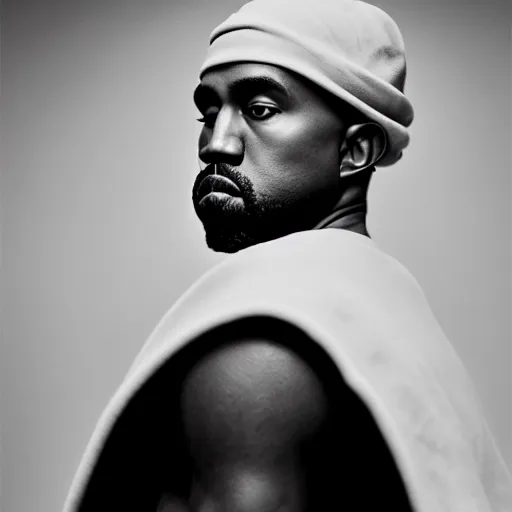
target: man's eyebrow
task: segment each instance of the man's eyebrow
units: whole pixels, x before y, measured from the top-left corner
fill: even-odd
[[[229,85],[230,91],[233,95],[237,96],[241,95],[245,96],[250,95],[255,95],[259,93],[266,92],[273,89],[280,93],[287,98],[289,97],[289,93],[285,86],[278,81],[268,76],[265,76],[252,76],[236,79]]]
[[[243,97],[252,96],[260,93],[267,92],[272,89],[283,95],[284,97],[289,98],[290,94],[286,87],[276,80],[268,76],[252,76],[235,79],[228,86],[230,94],[236,97]],[[218,101],[219,96],[213,87],[205,84],[199,84],[195,90],[193,96],[195,104],[199,107],[207,102]]]

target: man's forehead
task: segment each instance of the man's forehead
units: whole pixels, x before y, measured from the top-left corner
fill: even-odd
[[[236,63],[234,64],[224,65],[213,68],[203,75],[200,83],[195,92],[194,96],[207,92],[214,92],[218,94],[228,94],[232,92],[238,92],[242,90],[273,89],[284,94],[289,95],[298,84],[297,79],[289,72],[284,69],[269,64],[251,63]]]

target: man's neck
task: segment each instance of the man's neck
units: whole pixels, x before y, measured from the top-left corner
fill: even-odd
[[[366,223],[367,203],[365,199],[364,201],[346,206],[340,206],[336,208],[325,218],[312,229],[332,228],[348,230],[354,232],[370,237],[370,236],[366,228]]]
[[[342,185],[342,192],[337,202],[329,214],[316,225],[313,229],[333,228],[346,230],[361,234],[370,238],[369,234],[366,227],[367,203],[367,194],[370,181],[375,167],[371,166],[363,172],[344,179]]]

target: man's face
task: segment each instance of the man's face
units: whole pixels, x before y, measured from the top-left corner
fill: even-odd
[[[242,63],[215,68],[205,74],[194,95],[195,102],[202,114],[204,125],[199,138],[199,157],[208,166],[198,175],[193,188],[193,200],[196,213],[205,226],[207,245],[215,251],[232,252],[294,232],[311,228],[331,211],[339,196],[339,151],[345,129],[342,121],[315,87],[296,75],[274,66],[251,63]]]

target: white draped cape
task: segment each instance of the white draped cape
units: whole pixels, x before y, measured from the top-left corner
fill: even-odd
[[[65,512],[77,511],[103,447],[117,419],[143,384],[182,347],[210,329],[236,319],[265,315],[295,325],[321,346],[333,360],[346,382],[366,404],[384,436],[395,459],[414,509],[419,512],[510,512],[512,508],[512,479],[488,428],[475,390],[461,362],[437,322],[417,282],[401,264],[381,251],[371,239],[345,230],[323,229],[292,234],[277,240],[257,245],[230,256],[199,279],[167,313],[151,335],[101,417],[86,450],[73,482],[64,508]]]

